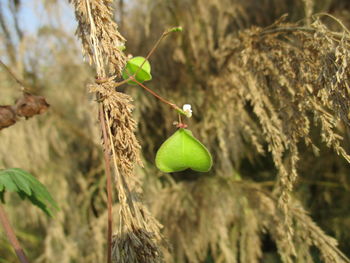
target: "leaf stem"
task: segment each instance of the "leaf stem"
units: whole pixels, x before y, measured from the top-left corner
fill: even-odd
[[[177,112],[186,116],[186,115],[182,109],[175,104],[165,99],[155,92],[140,82],[133,77],[135,76],[130,76],[129,79],[135,82],[141,87],[158,99],[164,103],[168,105],[177,111]]]
[[[175,27],[177,28],[172,28],[167,30],[163,32],[159,39],[158,39],[141,64],[137,69],[134,74],[130,75],[129,78],[126,79],[120,82],[116,83],[115,87],[118,87],[126,83],[130,80],[136,82],[139,86],[143,88],[161,101],[167,104],[173,108],[179,113],[184,115],[187,116],[185,112],[175,104],[165,99],[159,95],[149,88],[144,85],[136,79],[136,77],[137,73],[141,70],[143,66],[146,62],[148,60],[158,47],[162,40],[168,35],[173,32],[178,32],[182,30],[182,28],[180,27]]]
[[[173,31],[169,30],[165,30],[160,37],[156,42],[145,58],[144,60],[132,76],[135,77],[140,70],[141,70],[143,66],[146,62],[148,60],[158,47],[162,40]]]
[[[6,213],[1,204],[0,205],[0,220],[2,225],[9,240],[15,251],[15,252],[21,263],[29,263],[29,262],[23,250],[20,245],[20,244],[10,223],[6,215]]]

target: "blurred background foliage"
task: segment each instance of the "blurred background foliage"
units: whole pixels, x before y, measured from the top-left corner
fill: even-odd
[[[261,155],[247,136],[242,123],[232,102],[225,100],[227,90],[221,64],[227,54],[221,52],[228,35],[231,42],[245,29],[269,26],[287,12],[289,22],[299,22],[318,12],[327,12],[337,17],[350,29],[350,4],[348,0],[321,0],[317,1],[295,0],[262,0],[258,1],[210,0],[204,2],[199,0],[120,0],[114,2],[119,30],[127,40],[127,53],[134,55],[145,55],[164,29],[177,25],[184,26],[184,33],[173,35],[165,40],[151,59],[153,79],[149,86],[165,97],[179,105],[190,102],[194,110],[194,116],[188,123],[192,131],[213,152],[214,168],[208,175],[188,171],[172,175],[163,174],[154,167],[155,152],[163,141],[174,132],[173,122],[177,117],[171,109],[137,87],[122,87],[123,91],[133,96],[135,105],[134,117],[138,122],[137,135],[142,146],[144,168],[137,168],[137,174],[143,178],[145,201],[164,226],[164,233],[172,250],[166,256],[167,262],[256,262],[242,259],[244,253],[257,253],[256,258],[260,258],[259,251],[250,252],[245,246],[261,245],[262,253],[261,262],[280,262],[274,238],[265,231],[254,230],[260,239],[236,246],[240,251],[231,243],[221,244],[224,235],[231,235],[230,240],[234,242],[235,231],[261,224],[259,214],[251,212],[242,196],[250,196],[238,182],[255,182],[259,188],[270,193],[275,183],[276,171],[270,154]],[[29,257],[34,262],[101,262],[105,261],[106,205],[105,178],[97,119],[97,104],[85,85],[94,80],[93,70],[83,61],[80,45],[74,35],[75,22],[72,7],[62,1],[33,1],[29,8],[28,1],[2,0],[0,4],[0,57],[32,90],[34,94],[45,96],[51,107],[47,113],[16,124],[0,131],[0,168],[20,167],[30,172],[46,185],[62,209],[54,219],[47,218],[36,208],[7,195],[7,210]],[[312,141],[321,149],[318,155],[300,142],[299,149],[298,178],[293,194],[303,205],[315,221],[327,234],[336,238],[342,251],[350,257],[349,164],[321,141],[319,128],[311,126]],[[0,68],[0,105],[13,104],[21,95],[21,88],[4,70]],[[15,256],[2,233],[0,239],[0,262],[16,262]],[[349,153],[350,134],[348,127],[340,122],[337,127],[344,138],[342,145]],[[325,18],[325,24],[337,31],[339,25]],[[256,119],[242,116],[246,122],[251,121],[251,127],[258,125]],[[317,253],[312,251],[313,261],[318,262]],[[230,254],[239,255],[240,260],[229,258]],[[311,262],[310,259],[299,259],[295,262]],[[115,217],[117,217],[118,202],[115,202]]]

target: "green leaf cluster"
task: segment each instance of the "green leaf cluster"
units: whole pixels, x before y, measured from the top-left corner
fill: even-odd
[[[41,183],[34,177],[29,173],[21,169],[17,168],[12,168],[10,169],[0,170],[0,198],[3,203],[4,201],[4,195],[5,191],[13,192],[17,192],[19,196],[23,199],[28,198],[32,204],[36,205],[48,215],[51,216],[53,215],[53,210],[59,210],[57,203],[55,202],[50,194],[42,183]]]

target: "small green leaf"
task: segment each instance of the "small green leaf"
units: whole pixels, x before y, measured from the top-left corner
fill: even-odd
[[[128,79],[129,77],[133,75],[137,72],[135,79],[141,83],[148,81],[152,79],[151,72],[151,67],[149,61],[147,60],[143,57],[134,57],[128,61],[122,73],[122,76],[124,80]],[[128,84],[135,85],[137,85],[137,83],[133,81],[128,81]],[[142,64],[142,68],[140,70],[140,68]]]
[[[10,168],[12,169],[0,170],[0,198],[3,202],[3,194],[5,190],[12,192],[17,192],[22,199],[27,198],[35,205],[42,209],[48,215],[52,216],[51,208],[57,210],[59,209],[56,203],[53,199],[50,194],[46,189],[44,185],[42,184],[34,177],[29,173],[21,169],[17,168]]]
[[[158,169],[164,172],[176,172],[185,170],[190,168],[195,171],[202,172],[207,172],[211,169],[212,165],[212,158],[209,152],[205,146],[195,138],[193,136],[191,131],[186,129],[180,128],[182,129],[177,130],[174,134],[163,143],[157,152],[155,161]]]

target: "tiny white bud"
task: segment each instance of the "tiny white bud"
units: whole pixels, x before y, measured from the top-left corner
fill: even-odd
[[[189,104],[184,104],[183,106],[183,110],[186,111],[187,110],[191,110],[191,105]]]
[[[184,104],[183,106],[183,110],[186,114],[186,115],[189,119],[192,115],[192,111],[191,106],[190,104]]]

